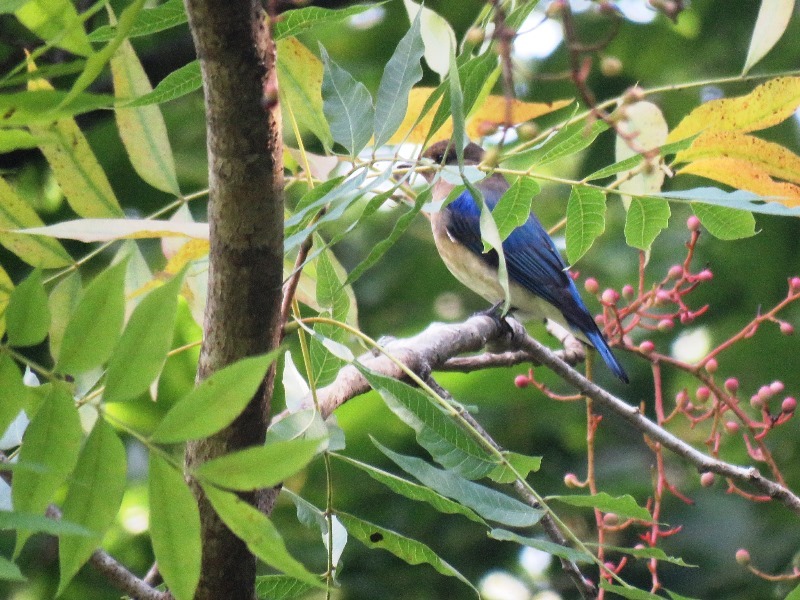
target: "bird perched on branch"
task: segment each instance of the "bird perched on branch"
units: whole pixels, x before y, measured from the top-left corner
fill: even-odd
[[[525,317],[545,318],[567,326],[583,340],[596,348],[607,365],[618,378],[627,383],[629,378],[612,352],[599,328],[583,302],[560,254],[537,218],[532,213],[525,223],[516,229],[503,241],[502,246],[506,261],[510,291],[511,309]],[[504,301],[505,295],[498,279],[498,255],[494,249],[484,253],[479,221],[480,208],[468,190],[464,190],[458,197],[431,216],[434,240],[443,260],[454,277],[493,304]],[[510,185],[502,175],[495,173],[476,183],[491,211]],[[458,165],[455,147],[448,139],[431,145],[422,156],[440,165]],[[478,144],[470,143],[463,149],[464,165],[480,164],[485,152]],[[434,186],[433,197],[435,201],[444,201],[455,187],[440,177]],[[421,173],[430,182],[434,181],[435,171],[426,170]]]

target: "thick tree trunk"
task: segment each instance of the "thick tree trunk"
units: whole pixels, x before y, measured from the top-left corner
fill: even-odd
[[[197,377],[201,379],[238,359],[272,350],[278,342],[283,256],[282,140],[275,80],[275,50],[264,13],[258,0],[185,0],[190,26],[201,65],[206,103],[210,194],[208,214],[211,240],[208,299],[205,316],[205,334]],[[197,487],[201,515],[203,552],[202,575],[196,599],[251,600],[254,594],[255,560],[244,544],[223,525]],[[189,467],[236,449],[263,443],[268,420],[273,373],[242,415],[230,427],[210,438],[187,445],[186,462]],[[255,503],[253,494],[246,499]]]

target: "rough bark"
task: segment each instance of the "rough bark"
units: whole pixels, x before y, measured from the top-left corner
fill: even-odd
[[[209,184],[210,264],[204,338],[198,371],[198,381],[238,359],[272,350],[278,343],[282,274],[283,218],[282,146],[279,110],[275,92],[275,52],[265,15],[258,0],[185,0],[189,21],[202,72],[206,105]],[[196,599],[251,600],[254,593],[255,559],[240,540],[226,528],[195,485],[200,507],[203,551],[202,574]],[[244,413],[229,427],[213,437],[188,444],[185,463],[190,467],[234,450],[263,443],[268,419],[273,377],[272,371]],[[255,504],[254,494],[244,497]]]

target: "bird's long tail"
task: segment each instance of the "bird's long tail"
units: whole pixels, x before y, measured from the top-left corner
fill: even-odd
[[[629,383],[628,376],[608,345],[603,335],[598,329],[594,331],[583,332],[592,344],[597,350],[611,371],[621,380],[626,383]]]

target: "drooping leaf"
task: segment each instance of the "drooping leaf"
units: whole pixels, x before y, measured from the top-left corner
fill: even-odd
[[[323,68],[322,62],[307,48],[293,36],[276,41],[277,55],[276,65],[278,76],[281,104],[291,108],[292,113],[300,126],[309,130],[320,140],[327,150],[331,147],[333,140],[329,126],[325,118],[322,96]]]
[[[119,509],[125,488],[127,467],[125,448],[113,429],[102,417],[96,423],[80,454],[63,507],[63,518],[91,530],[96,535],[92,538],[69,536],[62,536],[59,542],[60,581],[57,595],[61,594],[74,576],[100,543],[102,536],[112,523]]]
[[[199,61],[195,60],[170,73],[161,80],[152,91],[130,101],[121,103],[121,107],[130,108],[163,103],[176,99],[200,89],[202,85],[202,80]]]
[[[43,40],[50,41],[60,48],[81,56],[89,56],[92,52],[92,48],[85,33],[82,22],[73,3],[69,0],[31,0],[18,7],[14,13],[18,20],[26,27]]]
[[[427,545],[387,529],[345,513],[337,512],[338,517],[349,533],[369,548],[379,548],[390,552],[410,565],[427,564],[443,575],[455,577],[467,585],[477,593],[473,585],[459,572],[440,557]]]
[[[502,541],[509,541],[531,547],[549,554],[577,562],[588,562],[592,561],[592,557],[588,554],[580,550],[554,543],[548,540],[523,536],[507,530],[495,528],[489,532],[489,537]]]
[[[158,375],[163,367],[173,336],[174,323],[177,310],[177,296],[183,277],[181,273],[147,295],[134,310],[109,361],[103,398],[107,402],[119,402],[134,398],[145,392]]]
[[[795,4],[795,0],[762,0],[742,73],[744,75],[769,52],[785,32],[793,12]]]
[[[756,232],[755,227],[755,219],[752,213],[737,209],[698,203],[691,203],[692,209],[703,225],[710,233],[719,239],[726,240],[734,240],[753,236]]]
[[[456,49],[456,40],[454,31],[448,22],[436,12],[411,0],[403,0],[410,21],[413,22],[421,11],[420,31],[425,50],[424,54],[427,65],[443,79],[447,74],[449,69],[448,57],[451,49]]]
[[[372,124],[374,120],[374,111],[371,95],[364,84],[354,79],[350,74],[331,59],[324,47],[320,44],[320,50],[324,67],[324,72],[321,90],[324,112],[329,124],[333,140],[345,147],[351,156],[355,156],[365,147],[372,137]]]
[[[154,219],[81,219],[61,222],[47,226],[20,228],[20,234],[29,234],[28,239],[45,239],[38,236],[76,240],[84,242],[100,242],[121,239],[134,239],[176,237],[188,237],[205,240],[209,238],[208,223],[167,221]]]
[[[501,239],[505,240],[512,231],[526,222],[530,215],[533,198],[540,193],[540,186],[536,180],[526,177],[519,177],[502,196],[492,212]]]
[[[298,438],[293,440],[272,442],[265,445],[248,448],[212,459],[199,466],[194,472],[197,477],[220,487],[232,490],[245,491],[272,487],[284,481],[307,466],[317,454],[323,440]]]
[[[222,520],[235,535],[244,541],[251,552],[258,558],[267,564],[284,573],[317,588],[324,588],[318,576],[309,571],[287,551],[282,537],[270,519],[254,507],[241,500],[235,494],[218,489],[210,485],[203,485],[203,491]]]
[[[546,499],[549,501],[559,501],[574,506],[595,508],[607,513],[614,513],[623,518],[629,518],[641,520],[647,522],[652,521],[652,516],[648,510],[638,505],[633,497],[629,495],[614,497],[605,492],[601,492],[591,495],[565,495],[551,496]]]
[[[576,185],[572,189],[568,202],[566,215],[567,221],[565,233],[567,256],[570,264],[574,265],[592,246],[596,238],[600,236],[605,230],[605,223],[606,201],[605,194],[599,190]]]
[[[667,141],[674,142],[707,130],[712,131],[732,131],[747,132],[764,129],[777,124],[789,118],[800,105],[800,77],[778,77],[758,86],[747,95],[708,101],[694,109],[669,135]]]
[[[150,105],[131,108],[115,107],[115,115],[119,133],[132,165],[141,178],[155,188],[174,195],[180,195],[173,155],[162,113],[157,105]],[[126,41],[120,45],[111,61],[111,68],[115,97],[124,100],[140,97],[152,92],[152,86],[130,42]]]
[[[429,451],[434,458],[444,466],[455,470],[464,477],[474,479],[484,476],[493,470],[498,464],[495,458],[447,415],[428,397],[418,390],[399,381],[362,370],[363,374],[373,388],[379,392],[389,408],[402,420],[416,432],[419,443]]]
[[[400,41],[384,70],[376,97],[374,130],[375,134],[374,144],[376,148],[383,146],[397,130],[403,120],[408,104],[409,93],[414,84],[420,80],[423,74],[420,62],[424,52],[424,46],[421,35],[421,18],[418,14],[408,31]]]
[[[394,492],[415,501],[425,502],[443,514],[459,514],[477,523],[485,524],[484,520],[471,509],[442,495],[430,488],[402,478],[367,464],[345,456],[334,454],[332,455],[360,469],[379,482]]]
[[[266,575],[256,577],[255,591],[257,600],[291,600],[302,597],[308,592],[316,588],[296,578],[285,575]]]
[[[180,472],[169,464],[155,452],[151,452],[149,466],[150,533],[154,553],[159,566],[159,570],[171,593],[178,600],[191,600],[200,578],[201,560],[200,518],[197,504],[193,495]]]
[[[127,263],[126,259],[107,269],[95,278],[86,290],[67,326],[62,339],[56,367],[59,372],[74,374],[88,371],[104,363],[110,356],[119,338],[123,323],[125,308],[124,286]]]
[[[671,211],[668,203],[659,199],[647,197],[643,198],[633,197],[626,216],[625,231],[626,242],[631,246],[643,250],[648,250],[659,233],[667,227]]]
[[[41,465],[44,471],[22,470],[15,473],[12,488],[12,502],[16,511],[38,514],[43,514],[59,487],[71,473],[77,461],[82,437],[82,431],[77,409],[68,391],[61,385],[53,385],[38,411],[25,432],[19,458],[20,462]],[[17,556],[31,533],[22,530],[18,532],[15,552]]]
[[[528,527],[537,523],[545,513],[541,510],[533,508],[503,493],[463,478],[453,471],[439,469],[416,457],[405,456],[392,451],[373,440],[379,450],[402,469],[415,477],[424,485],[447,497],[457,501],[476,512],[485,519],[513,527]]]
[[[0,357],[0,387],[3,391],[0,406],[0,432],[4,432],[26,405],[30,388],[24,385],[21,373],[14,360],[7,354],[3,353]]]
[[[159,32],[182,24],[187,21],[187,17],[182,0],[167,0],[164,4],[142,10],[137,14],[127,34],[128,38],[144,36]],[[114,25],[104,25],[89,34],[88,39],[93,42],[102,42],[111,40],[115,37],[118,27]]]
[[[284,12],[280,15],[281,18],[274,23],[273,34],[275,40],[291,37],[310,30],[316,27],[331,24],[361,13],[385,3],[377,2],[373,4],[360,4],[334,9],[330,9],[313,6],[308,6]]]
[[[47,335],[50,323],[50,314],[47,296],[43,286],[41,270],[36,269],[27,278],[16,286],[11,293],[6,311],[6,322],[9,345],[23,347],[36,345],[44,340]]]
[[[29,227],[38,227],[44,225],[36,213],[13,189],[4,179],[0,177],[0,244],[27,263],[35,267],[48,268],[57,268],[71,264],[72,259],[60,243],[51,239],[8,232]]]
[[[193,390],[177,402],[164,417],[152,437],[153,441],[160,443],[173,443],[193,439],[199,439],[213,434],[230,424],[244,409],[253,397],[264,378],[267,368],[279,355],[280,350],[275,350],[267,354],[243,359],[225,367],[204,380]]]
[[[344,289],[343,284],[329,257],[333,254],[329,251],[321,251],[316,262],[317,284],[315,292],[317,304],[320,308],[321,315],[342,322],[346,320],[350,304],[350,300]],[[318,386],[328,384],[343,365],[343,361],[337,356],[340,352],[330,352],[331,341],[339,345],[346,341],[347,334],[345,330],[332,324],[318,323],[313,326],[315,335],[311,338],[309,346],[314,384]],[[317,238],[316,245],[322,245],[321,239]]]

